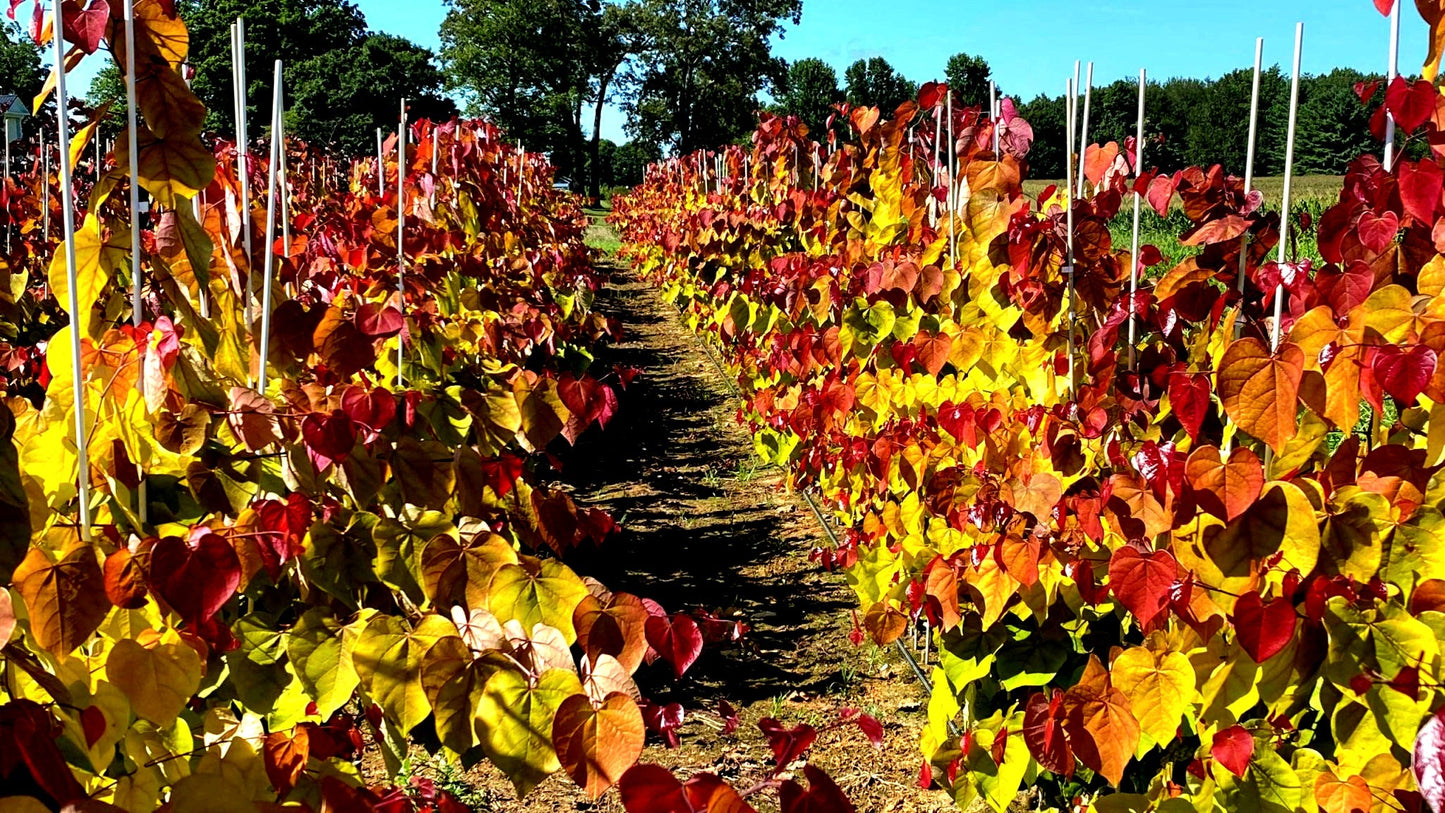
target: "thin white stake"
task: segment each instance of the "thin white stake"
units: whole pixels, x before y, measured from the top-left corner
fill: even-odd
[[[1300,83],[1300,72],[1304,24],[1299,22],[1296,29],[1293,69],[1281,209],[1281,222],[1277,261],[1282,265],[1287,261],[1287,253],[1291,196],[1291,189]],[[1275,291],[1271,345],[1272,351],[1277,351],[1280,341],[1284,288],[1282,279]]]
[[[990,81],[989,85],[990,91],[990,120],[992,124],[993,136],[993,149],[996,161],[999,141],[998,105],[997,88],[994,82]]]
[[[440,136],[439,127],[434,123],[432,129],[431,171],[432,183],[431,206],[435,206],[439,189],[439,180],[437,176],[438,168],[438,156],[440,149]]]
[[[129,143],[128,170],[130,177],[129,198],[131,217],[132,323],[138,329],[142,321],[141,233],[138,164],[137,83],[135,63],[135,37],[133,0],[124,0],[124,32],[126,47],[127,131]],[[147,483],[143,466],[137,462],[136,467],[139,478],[137,493],[139,518],[143,522],[148,521]],[[145,390],[145,376],[137,376],[137,389],[144,398]]]
[[[384,197],[385,193],[385,170],[384,151],[383,144],[384,140],[383,129],[378,127],[376,131],[377,141],[377,173],[378,197]]]
[[[1129,366],[1132,372],[1135,366],[1136,322],[1134,312],[1138,287],[1139,265],[1139,250],[1141,207],[1141,196],[1135,183],[1133,222],[1131,248],[1130,296],[1128,326]],[[1145,69],[1141,69],[1139,77],[1138,102],[1138,114],[1136,134],[1136,151],[1133,177],[1137,180],[1141,175],[1143,166],[1146,89],[1147,76]]]
[[[248,330],[253,322],[256,302],[254,255],[249,167],[248,96],[246,66],[245,26],[243,17],[238,17],[236,23],[236,47],[235,66],[238,114],[237,123],[238,142],[237,149],[237,170],[241,196],[241,214],[243,245],[247,263],[247,298],[243,312],[249,317],[244,320]]]
[[[952,109],[951,88],[946,95],[946,104],[948,147],[945,156],[947,163],[947,181],[949,186],[946,198],[949,221],[949,235],[950,257],[953,267],[957,266],[957,257],[954,212],[955,168],[956,147]]]
[[[75,247],[74,204],[72,198],[72,169],[69,150],[63,147],[59,151],[61,193],[70,323],[72,390],[77,461],[77,479],[79,506],[79,531],[82,541],[89,542],[91,538],[90,527],[88,437],[86,427],[81,335],[83,324],[78,285]],[[70,141],[68,122],[68,100],[65,72],[65,44],[60,32],[62,16],[62,0],[52,0],[54,27],[53,40],[59,144],[68,145]]]
[[[1066,170],[1064,182],[1064,189],[1066,197],[1066,212],[1067,264],[1063,270],[1068,278],[1066,303],[1067,317],[1066,321],[1069,383],[1068,388],[1072,393],[1075,377],[1075,358],[1074,318],[1073,303],[1075,282],[1074,264],[1075,260],[1073,235],[1074,229],[1073,216],[1074,134],[1075,120],[1071,112],[1066,126]],[[1071,80],[1066,80],[1066,97],[1070,100],[1068,106],[1070,112],[1076,105],[1076,87]]]
[[[943,117],[942,108],[936,103],[934,109],[935,126],[933,158],[934,186],[938,186],[938,180],[940,175],[942,148],[942,123]]]
[[[11,171],[11,143],[8,124],[8,120],[0,119],[0,136],[4,141],[4,178],[3,182],[5,186],[0,188],[8,187]],[[11,225],[7,217],[5,237],[5,247],[7,254],[11,249]]]
[[[1386,88],[1394,81],[1398,74],[1398,55],[1401,7],[1405,0],[1396,0],[1393,5],[1390,17],[1390,32]],[[1387,110],[1384,158],[1384,169],[1391,172],[1394,164],[1396,124],[1393,114]]]
[[[1251,100],[1245,173],[1245,193],[1249,194],[1252,190],[1256,143],[1264,39],[1260,37],[1256,41],[1255,57]],[[1243,295],[1246,280],[1248,252],[1248,234],[1241,236],[1241,250],[1237,278],[1237,291]],[[1236,322],[1235,339],[1237,339],[1243,328],[1243,324]]]
[[[276,60],[274,68],[272,118],[272,133],[268,169],[265,232],[265,253],[262,301],[260,320],[258,390],[264,394],[267,384],[267,361],[269,357],[269,344],[272,291],[272,281],[275,271],[275,253],[274,249],[277,215],[277,182],[281,148],[280,124],[282,105],[282,60]]]
[[[1077,144],[1079,169],[1077,181],[1078,187],[1076,197],[1082,199],[1085,195],[1085,187],[1086,175],[1084,171],[1084,165],[1088,143],[1088,135],[1094,63],[1090,61],[1087,66],[1082,123]]]
[[[402,98],[400,109],[400,121],[398,129],[397,192],[397,206],[398,280],[399,306],[405,316],[405,288],[404,284],[405,262],[404,242],[406,154],[407,142],[407,123],[406,100]],[[397,385],[400,389],[404,383],[402,368],[404,357],[404,342],[405,328],[398,335],[397,366]]]
[[[129,152],[128,171],[131,177],[129,199],[132,219],[131,238],[132,305],[132,324],[138,328],[142,320],[141,279],[141,226],[139,218],[139,196],[137,103],[135,57],[135,34],[133,0],[124,0],[124,32],[126,47],[127,132],[130,146]],[[136,380],[143,393],[144,376],[139,376]]]
[[[290,256],[290,193],[284,120],[284,94],[282,94],[282,115],[277,118],[274,128],[280,142],[279,181],[282,236],[283,252],[282,257],[287,260]]]
[[[45,240],[49,241],[50,221],[50,153],[44,138],[44,131],[42,127],[41,134],[41,150],[43,154],[43,162],[44,172],[42,181],[43,217],[43,229]]]

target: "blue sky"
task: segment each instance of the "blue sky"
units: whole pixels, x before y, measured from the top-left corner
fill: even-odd
[[[1176,76],[1212,77],[1252,62],[1255,37],[1265,36],[1265,65],[1280,64],[1289,72],[1295,21],[1305,21],[1303,68],[1307,73],[1322,73],[1339,66],[1383,72],[1387,61],[1388,21],[1366,0],[1105,0],[1096,3],[1055,0],[1000,0],[988,4],[970,0],[805,0],[801,24],[787,27],[774,52],[790,61],[812,56],[824,59],[840,73],[856,59],[882,55],[908,78],[918,81],[941,77],[947,58],[960,50],[985,57],[1005,92],[1027,100],[1042,92],[1059,95],[1076,59],[1095,61],[1095,80],[1098,85],[1148,69],[1151,78],[1165,79]],[[438,29],[447,9],[443,0],[357,0],[373,29],[401,35],[435,50],[439,47]],[[1399,62],[1403,72],[1417,73],[1427,46],[1427,31],[1412,3],[1405,1]],[[621,111],[609,109],[604,116],[603,137],[624,141]],[[73,83],[83,92],[90,78],[85,75]]]
[[[1153,79],[1180,76],[1211,77],[1252,63],[1255,37],[1265,36],[1265,63],[1290,67],[1295,22],[1305,21],[1303,69],[1318,74],[1339,66],[1383,72],[1387,59],[1389,25],[1369,0],[1110,0],[1095,3],[1054,0],[1000,0],[988,4],[970,0],[804,0],[803,18],[776,42],[775,53],[791,61],[812,56],[824,59],[840,73],[854,60],[880,55],[915,82],[941,77],[947,57],[962,50],[985,57],[1005,92],[1027,99],[1041,92],[1060,94],[1076,59],[1095,60],[1095,82],[1101,84],[1147,69]],[[439,44],[437,30],[446,10],[441,0],[358,0],[372,28],[400,34],[435,49]],[[1426,28],[1411,3],[1406,0],[1399,65],[1407,72],[1418,72],[1428,46]],[[621,111],[609,110],[604,117],[603,136],[624,141]]]

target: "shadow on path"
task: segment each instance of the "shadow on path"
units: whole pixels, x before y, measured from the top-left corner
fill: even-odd
[[[671,612],[699,608],[740,618],[753,628],[742,645],[707,650],[681,685],[743,703],[811,687],[832,676],[818,673],[819,660],[802,657],[807,649],[846,647],[846,618],[854,600],[838,576],[821,573],[806,557],[818,537],[815,520],[797,500],[781,490],[781,471],[759,468],[747,430],[736,423],[737,402],[712,359],[650,285],[630,269],[615,268],[612,284],[598,297],[597,309],[621,320],[625,339],[600,357],[601,370],[614,364],[639,368],[643,371],[622,396],[620,410],[605,431],[590,431],[567,457],[564,478],[574,486],[580,504],[607,509],[623,528],[600,549],[569,555],[568,562],[609,587],[655,599]]]

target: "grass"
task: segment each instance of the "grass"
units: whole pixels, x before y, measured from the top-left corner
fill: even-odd
[[[1315,230],[1324,211],[1338,200],[1342,182],[1341,176],[1319,175],[1294,178],[1291,188],[1292,213],[1291,234],[1294,245],[1292,252],[1297,259],[1309,258],[1319,261]],[[1181,200],[1176,196],[1172,199],[1168,217],[1161,217],[1146,205],[1141,209],[1140,226],[1140,245],[1154,245],[1164,256],[1165,262],[1154,269],[1156,273],[1163,273],[1186,257],[1198,253],[1199,248],[1179,245],[1179,237],[1193,225],[1183,213]],[[1119,213],[1110,223],[1111,237],[1115,248],[1128,248],[1132,239],[1132,202],[1126,200]],[[1266,208],[1277,210],[1283,191],[1283,177],[1263,177],[1255,179],[1254,186],[1263,194]],[[1025,193],[1035,198],[1050,185],[1063,182],[1046,180],[1033,180],[1024,182]],[[1298,228],[1300,213],[1308,213],[1313,221],[1310,230],[1303,231]]]
[[[610,201],[603,201],[597,208],[584,208],[584,213],[593,221],[588,227],[584,236],[584,241],[586,245],[606,255],[615,255],[621,246],[620,237],[614,228],[605,222],[606,217],[611,213]]]

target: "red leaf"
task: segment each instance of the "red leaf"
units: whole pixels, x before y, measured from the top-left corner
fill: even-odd
[[[92,747],[106,731],[107,723],[103,712],[98,706],[90,705],[83,709],[80,714],[80,721],[85,739],[87,748]]]
[[[1372,349],[1369,363],[1370,373],[1374,380],[1385,392],[1405,406],[1412,406],[1433,376],[1436,368],[1437,360],[1435,352],[1424,345],[1416,344],[1403,348],[1395,344]]]
[[[108,599],[116,606],[125,609],[137,609],[145,605],[147,592],[144,573],[139,563],[127,548],[120,548],[107,557],[103,567],[105,591]]]
[[[198,626],[211,619],[235,592],[241,581],[241,566],[234,549],[220,536],[202,529],[190,544],[178,537],[165,537],[158,541],[151,550],[150,575],[153,588],[186,622]]]
[[[663,705],[658,705],[644,700],[639,705],[647,728],[663,736],[669,748],[675,748],[679,746],[679,739],[677,732],[685,719],[685,712],[681,704],[674,702]]]
[[[1063,690],[1054,688],[1050,697],[1041,692],[1036,692],[1030,697],[1026,707],[1023,728],[1023,735],[1030,752],[1041,766],[1052,772],[1071,777],[1076,766],[1070,743],[1064,728],[1066,716]]]
[[[630,768],[621,778],[618,783],[619,794],[624,808],[629,813],[692,813],[693,809],[687,798],[682,785],[666,768],[653,764],[637,764]]]
[[[310,752],[308,728],[298,726],[294,730],[294,736],[289,736],[283,732],[273,732],[266,735],[263,741],[263,764],[268,778],[283,796],[293,789],[304,773]]]
[[[806,765],[803,770],[810,787],[805,791],[793,780],[785,780],[779,787],[780,808],[782,813],[854,813],[855,809],[842,791],[824,771],[811,765]]]
[[[1384,16],[1389,16],[1393,8],[1395,0],[1374,0],[1375,8]]]
[[[1211,752],[1217,762],[1236,776],[1242,778],[1247,770],[1255,748],[1254,737],[1246,730],[1237,724],[1214,734]]]
[[[1249,221],[1237,214],[1229,214],[1222,217],[1207,221],[1182,235],[1180,241],[1182,245],[1191,246],[1206,245],[1236,240],[1249,229]]]
[[[356,311],[355,320],[357,328],[365,335],[374,339],[389,338],[398,335],[405,326],[404,316],[398,308],[379,303],[367,302]]]
[[[1293,638],[1297,620],[1294,605],[1288,598],[1282,597],[1265,602],[1257,591],[1252,590],[1243,594],[1235,604],[1233,618],[1237,640],[1254,661],[1262,664],[1285,648]]]
[[[1394,117],[1397,125],[1406,134],[1411,133],[1425,123],[1434,112],[1438,96],[1438,92],[1431,82],[1422,79],[1411,83],[1403,76],[1397,76],[1387,89],[1385,98],[1386,108]]]
[[[1405,213],[1421,223],[1434,225],[1441,201],[1442,188],[1445,184],[1445,174],[1439,165],[1432,160],[1426,160],[1418,162],[1401,161],[1399,167],[1399,188],[1402,202]]]
[[[703,638],[695,621],[689,616],[679,613],[672,616],[670,620],[666,617],[652,616],[647,619],[645,626],[645,636],[650,646],[673,666],[675,674],[678,678],[695,662],[703,647]]]
[[[64,39],[76,45],[87,55],[95,53],[106,33],[106,28],[110,18],[110,9],[106,0],[91,0],[88,7],[82,8],[78,0],[67,0],[62,5]]]
[[[1122,605],[1137,617],[1141,625],[1146,627],[1167,610],[1170,590],[1177,577],[1177,562],[1168,551],[1155,551],[1146,555],[1132,547],[1126,546],[1114,552],[1109,565],[1110,588]]]
[[[767,740],[774,755],[778,770],[782,770],[802,755],[815,741],[818,731],[806,723],[790,729],[783,728],[777,720],[772,718],[764,718],[757,724]]]
[[[1357,224],[1358,233],[1361,243],[1375,253],[1383,252],[1395,238],[1399,230],[1399,217],[1392,211],[1387,211],[1382,214],[1377,214],[1371,211],[1367,211],[1361,214]]]
[[[1210,407],[1211,377],[1205,373],[1175,374],[1169,376],[1168,393],[1171,408],[1192,439],[1197,439]]]
[[[1154,178],[1150,183],[1145,198],[1151,206],[1160,217],[1167,217],[1170,202],[1175,192],[1175,185],[1170,177],[1161,175]]]
[[[334,462],[343,462],[357,442],[357,433],[355,425],[349,416],[340,410],[335,410],[330,414],[310,413],[302,422],[302,437],[306,445],[308,455],[319,470],[325,470]]]
[[[1441,708],[1420,727],[1415,741],[1413,753],[1413,768],[1420,794],[1434,811],[1445,811],[1445,708]]]

